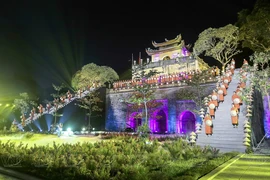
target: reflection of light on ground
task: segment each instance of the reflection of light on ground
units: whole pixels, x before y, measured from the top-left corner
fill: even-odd
[[[60,136],[68,136],[69,137],[74,135],[75,134],[71,131],[62,131],[62,135]]]

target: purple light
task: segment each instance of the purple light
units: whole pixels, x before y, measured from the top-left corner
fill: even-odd
[[[184,111],[179,115],[176,125],[177,123],[176,131],[177,133],[188,134],[193,131],[194,132],[195,130],[196,118],[195,114],[190,111],[186,111],[188,110]]]
[[[141,126],[142,122],[142,119],[139,117],[138,116],[139,113],[137,112],[133,112],[129,117],[129,121],[127,123],[127,127],[131,128],[136,131],[138,126]]]
[[[152,132],[161,133],[166,133],[164,132],[168,131],[168,100],[166,99],[162,99],[164,100],[157,100],[157,101],[162,103],[163,104],[162,107],[156,109],[153,113],[151,117],[149,118],[150,128]]]
[[[264,97],[264,104],[263,102],[265,111],[264,125],[265,133],[267,134],[266,137],[269,138],[270,138],[270,112],[269,110],[267,97]]]

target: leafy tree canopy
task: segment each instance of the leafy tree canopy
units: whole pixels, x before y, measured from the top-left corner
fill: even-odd
[[[250,11],[246,9],[243,10],[238,13],[238,20],[236,24],[239,28],[239,38],[242,42],[242,47],[247,47],[253,50],[253,51],[262,52],[269,52],[270,50],[270,2],[267,0],[258,0],[255,5],[252,11]]]
[[[18,110],[22,113],[21,114],[27,113],[30,108],[31,104],[33,106],[37,106],[37,103],[33,100],[31,100],[28,94],[29,93],[23,92],[25,93],[20,93],[20,97],[22,98],[14,99],[14,103],[13,104],[15,105],[14,110]]]
[[[221,63],[222,67],[223,71],[227,63],[229,63],[232,57],[241,52],[241,51],[237,49],[238,47],[239,32],[238,27],[230,24],[223,27],[217,28],[209,28],[200,33],[198,39],[195,43],[193,50],[194,55],[197,56],[202,55],[212,57]]]
[[[119,79],[119,77],[117,73],[111,68],[106,66],[99,66],[93,63],[91,63],[82,67],[82,69],[75,73],[75,74],[72,79],[72,81],[71,83],[73,88],[76,89],[84,88],[90,85],[91,86],[95,83],[97,83],[101,85],[102,86],[106,84],[104,83],[111,83]]]

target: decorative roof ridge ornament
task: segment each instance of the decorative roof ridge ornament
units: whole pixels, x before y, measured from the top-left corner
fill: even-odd
[[[181,34],[177,35],[174,39],[169,40],[166,38],[165,37],[165,42],[158,43],[154,41],[152,41],[152,45],[155,47],[158,47],[165,46],[181,42],[182,38]]]

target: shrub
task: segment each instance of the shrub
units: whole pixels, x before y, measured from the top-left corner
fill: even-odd
[[[26,132],[23,136],[23,138],[28,139],[32,138],[34,135],[34,133],[30,132]]]
[[[41,177],[43,179],[141,179],[184,179],[195,179],[209,172],[222,163],[235,156],[235,153],[220,155],[212,159],[207,159],[198,146],[190,146],[187,141],[180,139],[173,141],[165,141],[164,145],[160,144],[157,139],[149,142],[141,138],[135,138],[129,134],[115,133],[109,133],[105,135],[119,137],[119,139],[107,141],[102,141],[94,143],[88,143],[66,144],[59,145],[55,143],[51,146],[34,146],[29,148],[21,143],[19,146],[15,146],[15,143],[10,142],[4,143],[0,142],[0,155],[1,159],[12,160],[13,165],[18,165],[22,168],[15,169]],[[209,152],[211,148],[206,148],[205,151]]]

